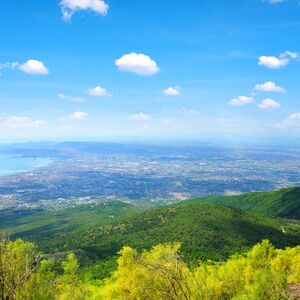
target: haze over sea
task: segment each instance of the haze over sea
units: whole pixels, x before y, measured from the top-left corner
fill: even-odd
[[[20,156],[13,154],[0,154],[0,176],[10,175],[16,173],[23,172],[31,170],[48,165],[51,161],[50,159],[46,158],[31,158]]]

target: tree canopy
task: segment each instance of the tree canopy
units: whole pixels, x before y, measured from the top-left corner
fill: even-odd
[[[182,300],[220,300],[224,299],[243,300],[287,299],[286,289],[289,284],[300,283],[300,246],[286,249],[276,249],[269,241],[265,240],[254,246],[248,253],[235,255],[224,262],[205,261],[193,268],[189,267],[180,255],[180,243],[170,243],[154,246],[151,250],[139,252],[132,248],[126,246],[119,252],[118,266],[111,276],[103,280],[95,280],[84,278],[78,272],[79,264],[74,254],[70,252],[64,260],[56,261],[47,259],[38,253],[34,244],[22,240],[10,241],[3,238],[0,244],[0,300],[22,299],[43,300],[59,299],[63,300],[72,299],[79,300],[92,299],[119,300],[123,299],[134,300],[140,299],[155,300],[175,299]]]

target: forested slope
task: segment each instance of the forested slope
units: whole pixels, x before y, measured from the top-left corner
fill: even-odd
[[[10,234],[12,238],[20,237],[32,240],[39,244],[47,243],[51,240],[60,240],[65,234],[87,225],[94,226],[114,222],[114,219],[125,218],[136,213],[141,212],[143,208],[133,206],[129,204],[121,202],[109,202],[90,205],[84,205],[71,208],[57,210],[35,211],[20,211],[6,210],[0,212],[1,218],[0,227],[0,231]]]
[[[62,241],[54,241],[44,247],[50,251],[63,247],[67,249],[75,249],[80,248],[103,259],[117,253],[123,246],[128,245],[140,249],[148,249],[155,244],[178,241],[182,243],[181,250],[186,260],[192,262],[203,259],[222,260],[237,252],[241,252],[245,250],[264,239],[269,239],[278,247],[300,244],[300,233],[298,225],[291,225],[274,220],[244,212],[240,210],[220,205],[195,203],[187,205],[176,205],[144,212],[128,218],[121,222],[88,227],[74,231],[70,234],[65,235]]]
[[[139,250],[148,249],[157,244],[169,242],[178,242],[182,243],[181,251],[187,261],[193,263],[203,259],[224,260],[234,253],[246,251],[256,243],[264,239],[268,239],[278,247],[292,246],[300,243],[300,225],[277,217],[291,218],[297,216],[298,198],[299,189],[285,189],[274,192],[254,193],[230,197],[220,196],[214,196],[189,200],[178,204],[150,210],[118,202],[95,205],[86,205],[64,210],[24,213],[3,212],[0,228],[11,234],[12,239],[20,237],[35,242],[41,250],[49,254],[68,251],[81,251],[94,260],[105,260],[113,258],[123,246],[131,246]],[[262,214],[272,216],[267,217]]]
[[[291,219],[300,219],[300,187],[294,188],[286,188],[274,191],[264,192],[256,192],[248,193],[236,196],[212,196],[200,198],[195,198],[189,201],[191,202],[204,203],[209,203],[222,204],[237,208],[250,212],[263,214],[267,216],[284,218]]]

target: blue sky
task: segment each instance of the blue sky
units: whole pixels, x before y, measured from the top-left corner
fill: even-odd
[[[91,140],[136,138],[141,139],[197,139],[234,141],[294,138],[300,134],[300,87],[299,82],[300,60],[299,53],[300,6],[297,0],[270,1],[254,0],[222,0],[159,1],[76,0],[12,1],[2,1],[0,5],[0,73],[0,137],[1,141],[60,139],[87,139]]]

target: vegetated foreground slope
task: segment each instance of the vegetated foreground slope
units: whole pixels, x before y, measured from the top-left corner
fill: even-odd
[[[294,230],[290,230],[290,225],[283,230],[282,223],[274,220],[244,212],[240,210],[224,206],[211,204],[192,204],[172,206],[162,208],[144,212],[128,218],[123,222],[119,222],[86,228],[77,230],[63,237],[63,241],[51,241],[48,250],[55,248],[76,249],[80,248],[103,259],[115,254],[125,245],[134,247],[139,250],[148,249],[155,244],[178,241],[182,243],[182,253],[187,261],[193,262],[204,259],[222,260],[237,252],[241,252],[245,250],[264,239],[268,239],[278,247],[300,244],[300,229],[295,225]]]
[[[264,192],[258,192],[248,193],[236,196],[212,196],[200,198],[195,198],[189,201],[200,203],[209,203],[222,204],[241,209],[250,212],[263,214],[267,216],[284,218],[291,219],[300,219],[300,186],[295,188],[286,188],[274,191]]]
[[[65,259],[56,261],[44,257],[40,262],[40,254],[34,244],[19,239],[13,242],[0,238],[1,261],[5,263],[1,264],[0,299],[13,299],[17,300],[26,299],[44,300],[71,299],[94,300],[102,299],[109,300],[134,300],[138,299],[157,300],[173,299],[182,300],[203,299],[207,300],[240,299],[264,300],[269,299],[277,300],[282,299],[298,299],[297,285],[300,280],[300,246],[284,250],[276,249],[266,240],[256,245],[247,253],[240,255],[235,255],[223,263],[203,262],[191,267],[183,261],[179,251],[180,245],[176,243],[156,245],[151,250],[140,253],[130,247],[122,247],[114,272],[101,279],[89,273],[81,274],[77,260],[73,253],[69,253]]]

